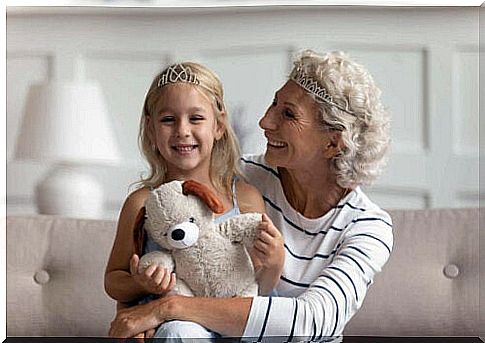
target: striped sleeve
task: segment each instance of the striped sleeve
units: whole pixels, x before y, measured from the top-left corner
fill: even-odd
[[[388,259],[393,245],[392,224],[390,218],[385,212],[380,212],[381,217],[370,220],[353,220],[346,229],[339,247],[331,263],[323,269],[319,277],[309,285],[300,285],[307,288],[301,295],[296,298],[275,297],[271,298],[259,297],[254,298],[244,335],[246,337],[278,336],[283,337],[288,341],[296,337],[302,338],[319,339],[341,335],[346,324],[361,306],[369,286]],[[289,282],[282,277],[282,282]]]

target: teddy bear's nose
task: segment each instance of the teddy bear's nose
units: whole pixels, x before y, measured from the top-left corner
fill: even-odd
[[[176,241],[184,240],[185,234],[184,230],[180,229],[175,229],[171,234],[172,239]]]

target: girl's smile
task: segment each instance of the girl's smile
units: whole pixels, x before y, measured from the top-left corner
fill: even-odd
[[[189,155],[193,152],[198,148],[198,144],[178,144],[172,146],[172,149],[182,155]]]

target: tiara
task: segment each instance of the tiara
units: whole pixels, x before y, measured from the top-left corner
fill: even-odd
[[[168,84],[180,82],[189,83],[199,85],[200,83],[196,75],[192,71],[190,67],[186,66],[186,67],[179,63],[169,66],[166,71],[160,76],[158,83],[158,87],[160,88]]]
[[[314,95],[318,98],[330,105],[352,115],[356,114],[347,107],[349,106],[344,107],[334,102],[332,97],[324,87],[318,85],[317,81],[312,78],[305,73],[303,69],[301,63],[295,67],[291,73],[289,78],[299,84],[303,88]]]

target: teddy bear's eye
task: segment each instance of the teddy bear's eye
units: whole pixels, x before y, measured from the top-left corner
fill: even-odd
[[[189,222],[194,223],[195,222],[195,218],[194,217],[190,217],[189,220]]]

